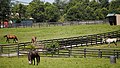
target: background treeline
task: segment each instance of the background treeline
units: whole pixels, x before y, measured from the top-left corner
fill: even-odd
[[[1,0],[0,5],[0,18],[7,17],[14,19],[27,19],[32,17],[33,18],[38,22],[57,22],[72,21],[89,20],[101,20],[105,19],[106,15],[109,13],[115,13],[119,14],[120,12],[120,0],[55,0],[55,2],[53,3],[44,2],[39,0],[34,0],[27,5],[19,3],[16,3],[9,0]],[[17,13],[19,14],[16,14]]]

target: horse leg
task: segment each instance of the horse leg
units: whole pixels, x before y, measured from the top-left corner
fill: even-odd
[[[16,39],[13,39],[13,44],[15,40]]]
[[[110,41],[108,44],[108,47],[110,47]]]
[[[36,56],[37,64],[37,66],[40,61],[40,56],[38,56],[37,58]]]
[[[9,42],[9,39],[7,38],[6,42],[10,43]]]
[[[14,39],[15,44],[16,43],[16,39]]]
[[[35,64],[35,58],[33,60],[34,62],[34,66]]]
[[[117,46],[117,42],[114,41],[113,43]]]

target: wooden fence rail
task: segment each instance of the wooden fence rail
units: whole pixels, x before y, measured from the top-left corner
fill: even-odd
[[[55,56],[60,57],[83,57],[81,58],[93,57],[104,58],[102,57],[107,58],[109,58],[111,56],[115,56],[116,58],[120,58],[120,50],[118,49],[99,49],[91,48],[93,49],[89,48],[80,48],[78,49],[67,49],[61,50],[59,49],[54,52],[52,52],[53,50],[51,52],[51,55],[49,56],[53,57],[57,57]],[[49,51],[49,53],[50,53],[50,52]]]
[[[104,58],[102,57],[109,58],[111,56],[117,56],[115,57],[120,58],[120,50],[118,49],[103,49],[89,48],[79,48],[75,47],[77,48],[71,48],[73,49],[69,48],[64,49],[58,48],[49,50],[41,48],[42,49],[38,48],[34,48],[43,56],[58,57],[85,57],[83,58],[90,57],[95,57]],[[3,46],[2,49],[3,49],[0,53],[1,56],[9,56],[7,57],[14,56],[18,56],[19,57],[21,55],[26,55],[30,49],[26,48],[24,48],[24,46],[17,45],[19,46],[13,45],[15,46]],[[4,55],[1,54],[5,53],[4,54]]]
[[[72,55],[70,54],[75,55],[76,55],[77,51],[73,50],[65,50],[66,49],[71,48],[69,49],[74,49],[74,47],[85,46],[95,45],[102,44],[102,38],[109,37],[113,37],[118,38],[118,41],[120,41],[120,30],[119,30],[117,31],[116,31],[105,33],[91,35],[81,36],[75,37],[65,38],[55,39],[45,40],[37,41],[37,42],[39,46],[39,48],[37,48],[37,50],[45,55],[47,55],[46,53],[54,55],[58,56],[56,55],[58,54],[59,55],[63,54],[70,56]],[[10,44],[6,45],[8,44],[2,45],[0,45],[0,55],[1,57],[3,53],[4,55],[4,53],[10,55],[10,53],[16,52],[17,53],[17,57],[18,56],[24,52],[28,53],[27,52],[28,49],[24,48],[27,46],[30,44],[31,44],[31,42],[27,42],[25,43]],[[46,43],[51,44],[55,42],[56,42],[60,45],[59,46],[56,52],[55,51],[55,55],[54,52],[48,51],[47,50],[45,47],[46,47]],[[89,49],[85,50],[85,49],[83,50],[79,53],[83,53],[78,55],[84,55],[84,57],[91,55],[94,56],[91,54],[87,54],[92,52],[89,52],[90,49],[88,50]],[[103,56],[107,56],[108,55],[104,55],[104,53],[105,51],[101,49],[97,50],[95,57],[96,56],[98,56],[98,54],[100,58],[101,54],[102,52],[102,58]],[[115,53],[116,55],[116,56],[120,54],[119,51],[115,52],[113,52],[109,51],[112,52],[107,54],[110,54]],[[68,51],[64,53],[63,53],[60,51]],[[94,51],[93,54],[95,51],[95,49],[92,50]],[[65,49],[63,50],[59,50],[61,49]],[[67,53],[69,54],[64,54],[66,53]],[[57,54],[56,53],[57,51]]]
[[[44,43],[49,43],[47,44],[53,43],[53,41],[58,43],[60,47],[67,48],[67,47],[71,47],[71,48],[75,46],[82,46],[95,45],[102,44],[102,38],[108,37],[113,38],[118,38],[118,41],[120,41],[120,30],[116,31],[105,33],[91,35],[81,36],[76,37],[64,38],[57,39],[45,40],[41,41]]]

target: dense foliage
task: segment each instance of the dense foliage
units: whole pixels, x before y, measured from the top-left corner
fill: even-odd
[[[109,0],[111,1],[107,0],[55,0],[55,2],[53,3],[44,2],[40,0],[35,0],[31,1],[28,5],[26,5],[19,3],[13,3],[13,4],[11,3],[12,4],[11,13],[13,13],[13,14],[12,18],[16,18],[24,19],[32,17],[33,18],[37,21],[40,22],[55,22],[59,21],[62,22],[67,21],[71,21],[88,20],[101,20],[105,19],[106,15],[109,13],[118,13],[116,14],[120,13],[120,0]],[[0,5],[1,12],[0,10],[0,17],[3,18],[1,14],[2,14],[3,12],[4,16],[8,14],[9,12],[10,11],[5,12],[6,10],[10,10],[11,5],[10,7],[9,3],[10,4],[10,0],[1,0],[0,3],[1,7]],[[19,15],[20,16],[16,17],[15,13],[19,13]]]
[[[3,19],[9,18],[10,12],[10,4],[11,0],[0,0],[0,20],[5,20]]]

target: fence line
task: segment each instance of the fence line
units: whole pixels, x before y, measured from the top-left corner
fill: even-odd
[[[63,53],[60,52],[62,51],[64,52],[66,48],[67,49],[73,49],[73,47],[86,46],[93,45],[102,44],[102,38],[110,36],[113,37],[119,38],[118,41],[120,41],[120,30],[119,30],[117,31],[116,31],[105,33],[91,35],[83,36],[74,37],[66,38],[55,39],[45,40],[37,41],[37,42],[39,46],[40,47],[36,48],[38,51],[44,55],[47,55],[47,53],[51,55],[51,54],[54,55],[54,50],[56,51],[55,54],[57,51],[58,56],[60,53],[63,54],[65,54]],[[0,55],[1,57],[3,53],[7,54],[7,56],[8,56],[12,55],[10,53],[16,52],[16,54],[14,55],[20,56],[18,55],[26,54],[29,49],[26,49],[26,46],[29,44],[31,44],[31,42],[28,42],[24,43],[10,44],[6,45],[8,44],[2,45],[0,45]],[[60,47],[56,49],[52,50],[52,52],[47,50],[45,47],[46,45],[44,44],[48,43],[50,44],[54,42],[54,41],[59,43],[59,45]],[[71,56],[72,52],[76,50],[67,50],[69,52],[65,52],[65,53],[69,53],[64,55],[66,55]],[[87,53],[89,52],[86,52],[89,50],[87,48],[87,51],[86,50],[83,50],[84,54],[84,57],[88,55]],[[117,54],[119,56],[120,53],[118,52],[120,51],[114,53]],[[100,53],[99,56],[101,56],[101,52],[98,53]],[[103,49],[99,49],[100,51]],[[55,55],[57,56],[56,53]],[[103,54],[102,57],[104,56]],[[63,50],[61,50],[62,48]]]
[[[120,50],[118,49],[102,49],[88,48],[76,48],[78,49],[75,48],[71,49],[59,50],[58,55],[58,57],[61,56],[65,57],[63,56],[70,57],[84,57],[84,58],[89,57],[93,57],[104,58],[102,57],[109,58],[111,56],[116,56],[116,58],[120,58]],[[53,55],[53,57],[54,57],[54,56]]]
[[[8,24],[8,27],[4,27],[6,28],[10,27],[11,29],[12,27],[16,28],[23,27],[21,28],[32,27],[30,28],[35,27],[40,27],[38,28],[43,27],[56,26],[62,26],[71,25],[75,25],[88,24],[99,24],[108,23],[108,21],[104,20],[96,20],[92,21],[88,20],[89,21],[73,21],[59,22],[44,22],[34,23],[31,21],[23,21],[20,23],[14,23],[10,24],[12,23]],[[0,25],[1,28],[3,28],[1,26],[3,26],[3,24]]]
[[[53,41],[58,42],[61,48],[63,47],[64,48],[69,47],[73,48],[71,47],[77,46],[75,47],[79,46],[83,46],[94,45],[102,44],[102,38],[109,37],[114,38],[118,38],[118,41],[120,41],[120,30],[119,30],[117,31],[116,31],[105,33],[91,35],[81,36],[75,37],[65,38],[55,39],[47,40],[43,40],[44,43],[52,43]]]

